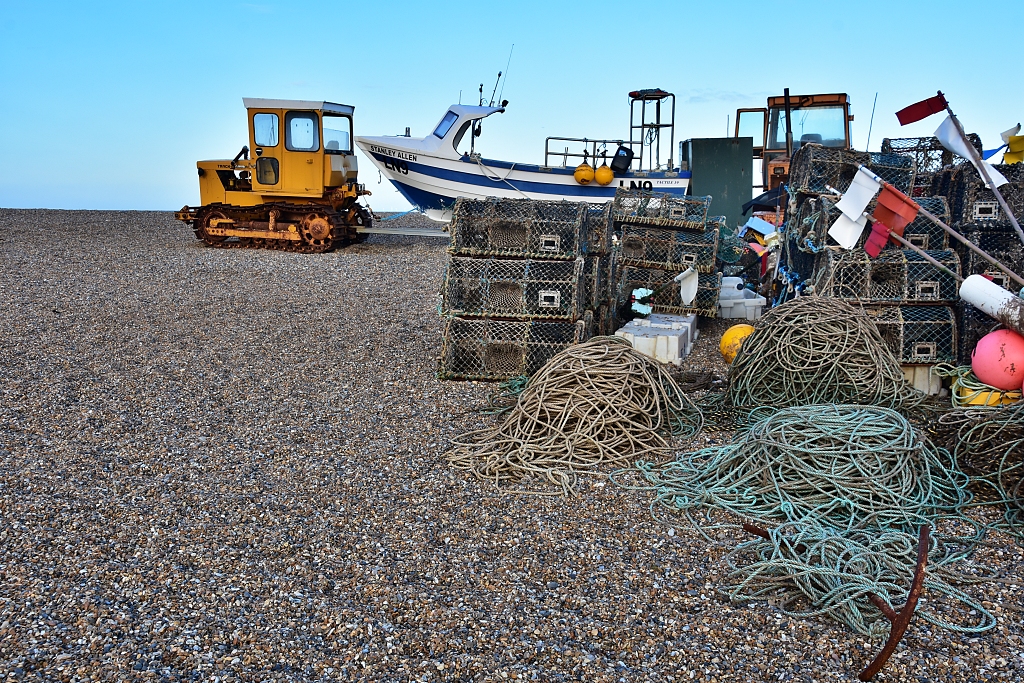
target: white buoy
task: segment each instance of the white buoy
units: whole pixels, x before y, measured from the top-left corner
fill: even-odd
[[[1005,289],[982,275],[975,274],[967,277],[960,285],[959,294],[962,299],[1002,323],[1008,328],[1024,336],[1024,300]]]

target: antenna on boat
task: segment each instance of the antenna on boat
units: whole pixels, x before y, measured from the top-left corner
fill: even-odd
[[[482,82],[479,86],[479,99],[478,106],[483,106],[482,94],[483,84]]]
[[[509,67],[513,50],[514,50],[514,43],[511,48],[505,71],[505,79],[502,83],[501,90],[498,96],[498,100],[501,101],[503,93],[504,86],[507,81],[507,74]]]
[[[494,87],[492,90],[492,95],[488,105],[489,107],[493,106],[494,102],[494,97],[497,91],[497,88],[502,76],[502,72],[500,70],[498,73],[496,82]]]

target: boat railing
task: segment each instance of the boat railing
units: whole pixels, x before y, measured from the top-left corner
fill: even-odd
[[[544,165],[550,167],[553,159],[556,163],[561,159],[561,167],[568,167],[568,159],[574,159],[574,166],[579,164],[575,163],[576,159],[583,160],[585,151],[589,162],[594,166],[598,165],[598,151],[607,153],[607,157],[613,157],[619,145],[629,144],[622,140],[595,140],[584,138],[554,137],[547,137],[545,143]],[[575,143],[575,148],[580,149],[581,144],[584,151],[570,151],[570,146],[561,143]],[[561,149],[552,149],[552,143],[556,143]]]

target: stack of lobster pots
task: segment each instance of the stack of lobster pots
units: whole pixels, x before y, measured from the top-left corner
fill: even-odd
[[[944,196],[925,196],[914,192],[916,161],[910,154],[861,152],[830,149],[807,144],[794,155],[790,174],[789,251],[802,253],[803,263],[814,262],[810,282],[816,295],[840,298],[860,305],[875,321],[883,339],[901,363],[907,379],[924,392],[938,393],[942,380],[930,370],[935,365],[957,361],[957,278],[932,264],[915,251],[890,241],[876,258],[869,257],[862,246],[870,231],[866,231],[855,249],[845,250],[828,237],[827,230],[840,216],[835,192],[846,192],[861,163],[943,221],[949,221],[949,204]],[[962,262],[956,251],[950,248],[948,234],[921,214],[904,229],[904,238],[959,277]],[[875,206],[872,201],[866,212],[873,213]]]
[[[959,233],[1002,263],[1019,276],[1024,276],[1024,246],[993,192],[987,186],[976,169],[968,160],[945,149],[936,137],[884,139],[882,145],[883,152],[892,152],[911,158],[916,164],[917,172],[911,194],[917,202],[928,209],[921,197],[926,195],[941,196],[946,205],[946,215],[939,215]],[[993,329],[995,320],[968,304],[959,301],[957,305],[957,359],[960,364],[970,364],[972,353],[979,339]],[[1010,291],[1017,292],[1021,288],[1011,278],[956,240],[950,240],[950,247],[956,251],[962,264],[962,275],[983,274]],[[1018,222],[1024,220],[1024,164],[995,164],[995,168],[1010,182],[1000,187],[1000,193]],[[983,148],[980,136],[971,133],[968,138],[979,155]]]
[[[620,239],[614,260],[614,279],[618,312],[626,309],[638,290],[654,293],[648,299],[653,313],[716,317],[722,275],[715,269],[721,228],[725,223],[725,217],[707,217],[712,197],[684,196],[630,192],[619,190],[612,206],[614,228]],[[679,286],[665,286],[678,275],[691,268],[698,272],[698,287],[695,299],[687,304],[681,300]],[[611,321],[605,327],[614,327],[616,321]]]
[[[441,288],[439,310],[445,323],[438,374],[443,379],[502,380],[535,374],[556,352],[606,331],[607,312],[612,306],[612,234],[611,203],[599,207],[585,203],[489,198],[484,200],[459,198],[454,205],[448,261]]]

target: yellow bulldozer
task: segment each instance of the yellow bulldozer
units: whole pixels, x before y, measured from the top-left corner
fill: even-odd
[[[357,182],[357,162],[353,146],[353,106],[328,102],[242,98],[247,112],[249,143],[231,160],[197,161],[201,203],[199,208],[184,207],[174,216],[192,227],[197,237],[210,246],[222,248],[261,247],[319,254],[360,239],[359,230],[370,228],[371,213],[357,201],[360,196],[371,194]]]

